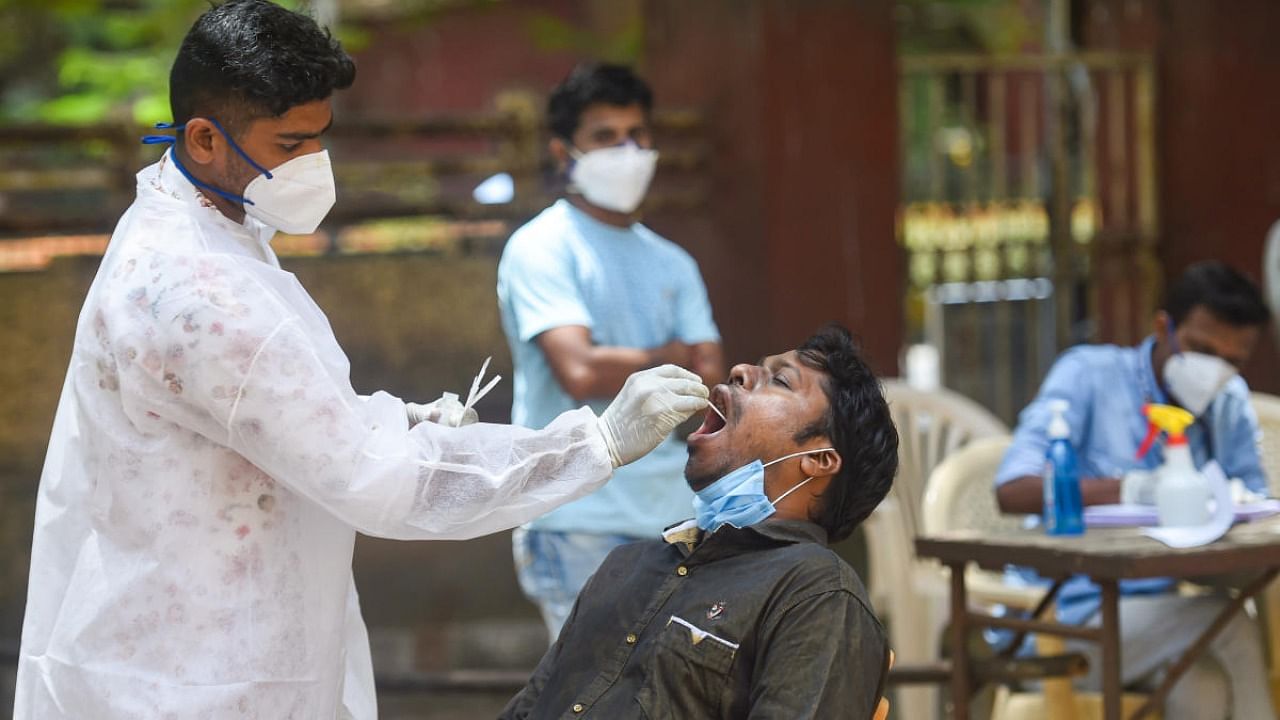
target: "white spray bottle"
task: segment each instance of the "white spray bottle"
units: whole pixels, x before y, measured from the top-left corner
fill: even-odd
[[[1157,471],[1156,504],[1159,522],[1162,527],[1187,527],[1204,525],[1213,518],[1208,505],[1213,495],[1209,482],[1195,467],[1185,435],[1185,430],[1194,420],[1194,416],[1183,409],[1167,405],[1149,404],[1145,409],[1153,433],[1162,429],[1168,438],[1164,453],[1164,462]]]

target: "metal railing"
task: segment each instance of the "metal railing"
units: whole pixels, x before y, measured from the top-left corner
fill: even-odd
[[[464,219],[524,219],[548,203],[553,195],[552,170],[545,151],[546,133],[538,100],[525,92],[499,96],[492,112],[458,113],[410,119],[390,119],[340,115],[329,136],[340,200],[326,224],[336,226],[379,218],[430,215]],[[160,155],[158,149],[139,144],[147,128],[118,125],[79,127],[21,126],[0,126],[0,236],[108,232],[134,195],[134,173]],[[705,203],[705,192],[697,178],[707,159],[701,116],[691,111],[667,111],[654,114],[655,131],[663,141],[660,168],[679,180],[656,190],[648,206],[656,208],[694,209]],[[508,204],[484,205],[471,198],[471,190],[485,178],[502,171],[513,177],[514,196]]]
[[[1013,56],[961,55],[904,56],[900,66],[903,178],[900,236],[909,258],[908,335],[945,347],[944,382],[985,404],[1008,422],[1032,395],[1058,350],[1082,341],[1136,341],[1152,312],[1160,283],[1154,248],[1158,230],[1155,181],[1154,65],[1148,54],[1082,53]],[[1044,297],[1013,298],[1006,281],[1030,281],[1050,290]]]

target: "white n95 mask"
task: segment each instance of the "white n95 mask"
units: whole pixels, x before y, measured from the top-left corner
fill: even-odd
[[[1224,360],[1212,355],[1195,352],[1177,352],[1166,361],[1163,372],[1165,384],[1179,405],[1197,417],[1202,415],[1227,383],[1238,374],[1236,368]]]
[[[200,181],[183,165],[176,153],[169,154],[175,167],[195,186],[243,206],[246,214],[277,230],[292,234],[306,234],[314,232],[336,201],[336,189],[328,150],[298,156],[269,171],[254,160],[214,118],[207,118],[224,137],[231,148],[260,174],[249,182],[241,196]],[[142,138],[143,144],[175,144],[175,136],[149,135]],[[156,129],[182,131],[186,124],[156,123]]]
[[[571,182],[569,190],[578,192],[590,203],[601,208],[623,213],[631,213],[638,208],[646,193],[655,171],[658,154],[656,150],[640,148],[630,142],[624,145],[594,150],[584,153],[571,148],[570,153],[575,161],[570,171],[569,178]]]
[[[335,183],[328,151],[322,150],[289,160],[268,173],[260,174],[247,185],[243,195],[245,212],[269,226],[289,234],[306,234],[314,232],[336,202]]]

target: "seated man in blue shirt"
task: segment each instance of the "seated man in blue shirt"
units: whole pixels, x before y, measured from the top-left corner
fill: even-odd
[[[1241,479],[1249,489],[1265,495],[1267,486],[1257,450],[1258,424],[1249,402],[1247,385],[1237,372],[1249,357],[1270,315],[1255,284],[1219,261],[1192,265],[1170,288],[1163,309],[1155,313],[1152,334],[1136,347],[1080,346],[1066,351],[1051,369],[1034,401],[1021,413],[1013,442],[995,478],[998,501],[1003,512],[1033,514],[1042,512],[1042,482],[1051,400],[1069,401],[1068,419],[1079,460],[1083,500],[1086,505],[1150,501],[1150,471],[1164,462],[1160,447],[1136,457],[1148,427],[1141,408],[1147,403],[1178,404],[1197,417],[1186,433],[1197,467],[1215,459],[1229,477]],[[1216,638],[1207,654],[1176,684],[1165,710],[1165,720],[1227,718],[1274,719],[1257,625],[1242,613]],[[1121,582],[1122,680],[1126,686],[1151,684],[1168,663],[1180,656],[1227,603],[1221,596],[1182,597],[1174,592],[1172,579]],[[1065,622],[1099,624],[1099,589],[1081,577],[1066,584],[1059,598],[1059,616]],[[1096,645],[1082,644],[1076,649],[1090,655],[1092,672],[1084,684],[1095,689],[1100,683],[1100,654]]]
[[[826,546],[847,537],[888,493],[897,465],[897,433],[878,382],[843,329],[834,327],[816,334],[796,350],[732,368],[728,383],[714,387],[704,425],[689,437],[685,478],[696,495],[694,519],[668,528],[664,536],[615,548],[584,588],[558,638],[526,686],[501,714],[502,720],[573,717],[619,720],[647,718],[828,718],[883,719],[888,709],[881,701],[890,658],[885,636],[855,572]]]

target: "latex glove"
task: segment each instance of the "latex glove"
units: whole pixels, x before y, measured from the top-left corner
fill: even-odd
[[[1245,485],[1243,480],[1238,478],[1232,478],[1228,481],[1233,504],[1238,505],[1246,505],[1260,502],[1266,499],[1266,494],[1252,491]]]
[[[615,468],[630,463],[652,451],[682,422],[708,405],[708,390],[698,375],[674,365],[664,365],[632,374],[626,381],[618,395],[598,418],[598,426],[604,438]]]
[[[1156,489],[1158,482],[1158,475],[1155,471],[1139,469],[1127,471],[1121,480],[1121,502],[1125,504],[1156,505]]]
[[[478,422],[478,415],[474,408],[464,408],[457,395],[453,393],[446,392],[438,399],[428,404],[406,403],[406,410],[410,427],[424,421],[452,427],[458,427]]]

